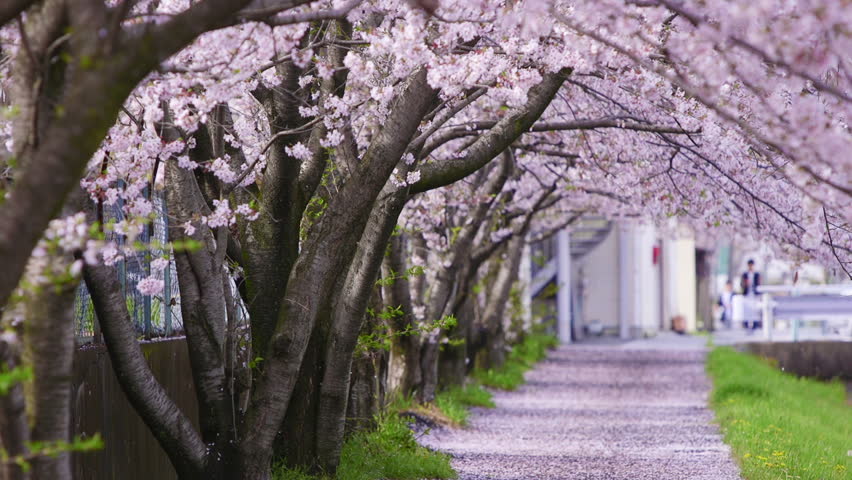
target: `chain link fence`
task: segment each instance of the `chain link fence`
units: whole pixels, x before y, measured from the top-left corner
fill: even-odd
[[[172,254],[161,249],[167,244],[168,215],[165,201],[161,195],[153,195],[152,200],[155,212],[155,220],[138,236],[137,241],[151,247],[134,253],[125,253],[124,258],[115,264],[117,275],[116,281],[120,282],[129,314],[140,336],[146,338],[175,336],[183,333],[183,324],[180,309],[180,298],[174,261],[170,260],[169,267],[153,275],[164,282],[164,289],[161,295],[149,296],[141,294],[137,288],[138,282],[152,274],[151,261],[168,255],[171,260]],[[98,341],[99,333],[98,325],[91,298],[85,284],[81,284],[78,290],[74,305],[76,337],[80,343],[88,343]],[[124,218],[123,205],[120,201],[112,205],[104,207],[104,222],[120,221]],[[120,247],[125,244],[124,238],[109,232],[106,240],[114,240]]]

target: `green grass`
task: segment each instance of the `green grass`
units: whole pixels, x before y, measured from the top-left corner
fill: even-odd
[[[344,444],[341,455],[341,459],[336,478],[342,480],[368,480],[391,479],[397,480],[440,479],[456,479],[457,475],[450,465],[450,457],[444,453],[435,452],[418,445],[413,434],[405,420],[395,413],[387,413],[380,419],[376,430],[354,434]],[[273,471],[273,480],[315,480],[318,478],[299,471],[290,470],[283,467],[276,467]]]
[[[452,387],[437,394],[434,402],[436,407],[447,417],[454,423],[462,426],[466,425],[470,412],[471,407],[495,408],[495,405],[492,399],[492,395],[478,384],[471,384],[464,387]]]
[[[527,335],[522,342],[513,347],[504,365],[500,368],[474,371],[473,376],[485,386],[505,390],[514,390],[524,383],[524,373],[530,369],[546,356],[548,349],[555,347],[558,342],[554,336],[540,333]]]
[[[289,469],[282,465],[273,466],[272,476],[272,480],[316,480],[316,477],[298,470],[293,469]]]
[[[711,401],[726,442],[731,446],[746,480],[800,479],[805,480],[839,480],[852,478],[852,459],[847,452],[852,451],[852,408],[846,404],[844,386],[838,382],[827,383],[793,376],[779,371],[763,359],[734,351],[729,348],[717,348],[710,353],[707,369],[714,383]]]
[[[438,424],[455,428],[466,426],[471,407],[494,408],[495,404],[492,400],[492,394],[486,390],[479,384],[474,381],[463,387],[456,386],[440,391],[432,403],[420,404],[412,397],[398,397],[387,407],[388,411],[403,414],[407,411],[428,418]]]
[[[553,336],[541,334],[531,334],[521,343],[515,346],[509,355],[505,365],[499,369],[475,372],[474,376],[478,381],[463,387],[452,387],[438,393],[433,404],[419,405],[411,398],[399,398],[387,407],[387,412],[379,419],[376,431],[357,433],[348,439],[343,446],[340,465],[335,478],[341,480],[379,480],[456,479],[457,475],[450,465],[450,456],[439,452],[434,452],[418,445],[405,419],[399,415],[403,412],[410,411],[430,418],[438,423],[453,426],[466,426],[470,407],[494,408],[492,396],[482,385],[513,391],[524,381],[523,374],[546,355],[547,350],[558,344]],[[280,466],[273,469],[273,480],[321,480],[308,474]]]

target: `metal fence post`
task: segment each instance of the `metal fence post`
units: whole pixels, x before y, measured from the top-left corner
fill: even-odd
[[[171,299],[171,282],[172,252],[168,251],[169,264],[164,271],[164,302],[162,310],[164,315],[165,331],[165,336],[171,336],[172,332]],[[162,201],[162,216],[165,239],[168,240],[168,211],[165,196]],[[168,249],[167,241],[164,243],[164,248]]]
[[[771,302],[771,295],[768,293],[763,293],[762,298],[762,312],[763,328],[767,341],[772,342],[773,325],[774,321]]]

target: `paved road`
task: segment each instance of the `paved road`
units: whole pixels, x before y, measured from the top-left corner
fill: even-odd
[[[428,446],[452,453],[461,480],[553,480],[560,479],[607,480],[731,480],[740,478],[727,446],[723,443],[706,404],[710,384],[704,372],[705,353],[701,347],[659,350],[652,348],[635,349],[626,345],[563,346],[527,375],[528,383],[517,391],[496,394],[497,409],[477,410],[468,429],[438,431],[421,439]]]

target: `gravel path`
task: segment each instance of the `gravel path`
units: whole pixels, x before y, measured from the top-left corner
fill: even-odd
[[[527,375],[528,383],[515,392],[500,392],[495,395],[496,409],[477,409],[468,428],[433,432],[420,440],[429,447],[451,453],[461,480],[539,480],[572,479],[597,480],[728,480],[739,479],[738,469],[712,420],[713,414],[706,406],[710,383],[704,372],[704,352],[697,349],[629,350],[622,346],[567,346],[555,351]]]

